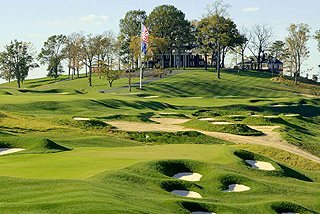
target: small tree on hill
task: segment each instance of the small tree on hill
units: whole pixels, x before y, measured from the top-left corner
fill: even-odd
[[[123,73],[123,71],[117,70],[115,70],[109,69],[109,65],[107,65],[103,62],[105,61],[100,61],[100,71],[102,76],[107,79],[110,87],[112,87],[114,81],[119,79]]]

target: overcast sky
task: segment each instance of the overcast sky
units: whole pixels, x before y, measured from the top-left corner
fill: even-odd
[[[200,19],[205,10],[206,5],[210,4],[214,1],[206,0],[171,0],[173,1],[161,0],[154,1],[148,0],[141,0],[139,1],[131,0],[57,0],[53,1],[45,0],[0,0],[0,49],[2,52],[4,46],[14,39],[32,42],[34,47],[35,51],[39,52],[44,41],[50,36],[56,34],[69,34],[73,32],[80,32],[96,34],[102,33],[106,30],[112,30],[117,34],[119,30],[119,21],[127,11],[137,9],[145,10],[149,14],[154,7],[163,4],[170,4],[175,6],[186,14],[186,18],[190,20],[196,19]],[[239,28],[246,27],[250,28],[254,24],[260,23],[267,24],[273,28],[274,35],[274,39],[278,39],[283,40],[287,34],[286,28],[292,23],[306,23],[311,25],[313,35],[316,29],[320,29],[319,14],[320,1],[314,0],[241,0],[225,0],[225,3],[230,4],[229,13],[230,18],[232,18]],[[315,40],[311,39],[309,45],[311,53],[310,58],[307,62],[305,68],[314,68],[314,72],[319,72],[318,64],[320,64],[320,54],[317,50],[317,44]],[[29,78],[45,76],[46,74],[45,68],[41,68],[30,72]]]

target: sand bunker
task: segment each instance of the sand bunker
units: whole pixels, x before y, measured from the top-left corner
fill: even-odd
[[[280,104],[276,104],[278,105],[271,105],[274,107],[287,107],[289,105]]]
[[[187,172],[185,173],[179,173],[173,176],[172,178],[176,178],[181,180],[190,181],[200,181],[200,180],[202,176],[202,175],[198,173]]]
[[[146,96],[142,98],[150,99],[153,98],[158,98],[160,96]]]
[[[252,166],[252,168],[254,168],[262,170],[275,170],[274,166],[271,164],[267,162],[258,161],[254,160],[245,160],[246,162]]]
[[[278,116],[263,116],[266,118],[278,118]]]
[[[179,196],[194,198],[202,198],[202,196],[198,193],[193,191],[183,190],[174,190],[170,192],[172,193]]]
[[[82,120],[80,121],[90,120],[90,118],[74,117],[72,118],[75,120]]]
[[[224,125],[233,124],[235,123],[225,122],[213,122],[210,124],[219,125]]]
[[[71,93],[67,92],[63,92],[58,94],[65,95],[69,95]]]
[[[19,152],[24,150],[26,149],[14,148],[0,148],[0,155],[3,155],[12,153]]]
[[[288,114],[283,116],[287,117],[292,117],[299,116],[299,114]]]
[[[214,118],[200,118],[198,120],[204,121],[208,121],[217,120]]]
[[[263,115],[261,115],[251,115],[251,117],[259,117]]]
[[[217,213],[210,212],[196,211],[191,213],[196,214],[215,214]]]
[[[223,192],[239,192],[251,190],[249,189],[251,188],[244,185],[236,184],[232,184],[228,186],[230,188],[227,190],[223,190]]]

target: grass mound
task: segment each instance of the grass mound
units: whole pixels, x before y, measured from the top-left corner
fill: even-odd
[[[12,94],[6,91],[2,90],[0,90],[0,95],[12,95]]]
[[[214,212],[216,210],[216,206],[213,204],[204,203],[200,203],[189,201],[182,201],[178,203],[185,209],[191,212]]]
[[[270,205],[273,210],[278,213],[295,213],[312,214],[317,214],[317,212],[312,211],[299,205],[289,202],[274,202]]]
[[[246,117],[242,122],[247,125],[273,125],[286,124],[286,121],[279,117],[267,117],[259,116],[257,117]]]
[[[226,141],[206,135],[196,131],[180,131],[175,133],[171,132],[125,132],[128,134],[128,138],[132,140],[135,140],[141,142],[151,142],[157,144],[231,144],[230,142]]]
[[[69,151],[70,149],[57,144],[54,142],[48,139],[44,138],[34,138],[28,137],[30,138],[20,137],[6,137],[0,139],[0,148],[22,148],[27,150],[19,153],[52,153],[65,151]]]
[[[224,125],[216,124],[211,124],[210,122],[206,121],[202,121],[194,119],[181,124],[182,125],[186,127],[200,130],[218,132],[234,134],[238,135],[251,136],[259,136],[263,134],[263,132],[255,130],[251,128],[244,124],[222,124]]]
[[[158,117],[173,118],[189,119],[189,117],[183,114],[177,113],[160,113],[159,112]]]
[[[179,180],[181,181],[172,180],[169,180],[161,182],[159,186],[163,189],[169,192],[173,191],[174,190],[186,190],[198,192],[203,188],[201,186],[196,184],[192,182],[185,181]]]
[[[70,95],[79,94],[83,94],[83,93],[77,90],[73,89],[56,89],[42,90],[38,90],[22,89],[17,90],[22,93],[40,94],[59,94]]]
[[[306,176],[284,165],[278,163],[264,156],[258,154],[243,150],[238,150],[234,152],[234,156],[235,155],[242,159],[242,164],[243,164],[250,167],[251,169],[251,165],[245,162],[245,160],[252,160],[268,162],[268,163],[272,164],[275,169],[276,170],[272,171],[265,172],[266,174],[276,176],[284,176],[293,178],[305,181],[311,182],[312,180]]]
[[[70,120],[64,119],[62,120],[57,120],[58,124],[63,125],[67,125],[82,129],[87,130],[93,130],[108,131],[110,130],[112,126],[111,125],[106,123],[99,120]]]
[[[143,115],[122,115],[118,114],[116,115],[107,116],[101,117],[96,117],[96,119],[111,120],[109,121],[118,120],[129,121],[133,122],[137,122],[154,123],[158,123],[156,122],[151,120]]]
[[[207,166],[203,163],[195,161],[181,160],[165,160],[161,161],[158,161],[150,162],[148,167],[163,174],[169,177],[171,177],[178,173],[185,172],[199,172],[203,171],[201,170]]]

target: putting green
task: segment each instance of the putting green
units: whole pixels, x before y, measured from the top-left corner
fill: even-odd
[[[159,145],[157,146],[149,146],[106,148],[97,147],[83,148],[85,147],[76,148],[72,151],[49,154],[37,154],[11,155],[0,157],[1,176],[10,176],[28,178],[64,179],[87,178],[102,172],[115,170],[130,166],[136,163],[145,161],[163,159],[190,159],[204,161],[221,164],[228,164],[232,162],[232,155],[226,155],[230,149],[226,146],[208,145]]]

